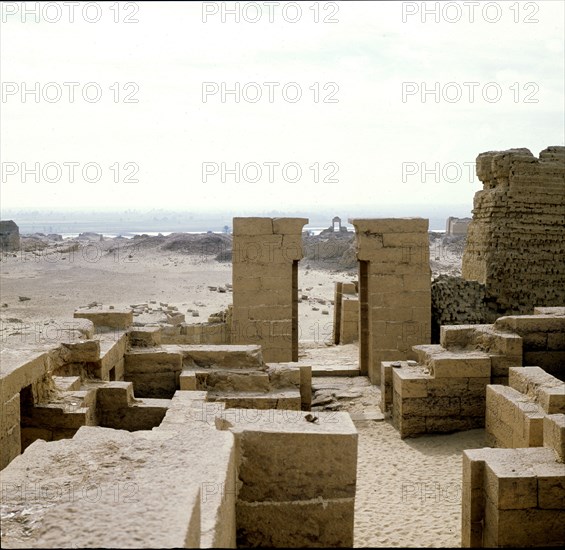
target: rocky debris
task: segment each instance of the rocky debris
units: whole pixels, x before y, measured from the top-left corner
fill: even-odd
[[[329,410],[345,410],[349,411],[356,410],[379,410],[380,390],[371,384],[367,377],[359,376],[354,377],[326,377],[314,378],[312,382],[312,411]]]

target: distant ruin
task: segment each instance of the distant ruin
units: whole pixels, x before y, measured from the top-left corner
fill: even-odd
[[[449,217],[446,222],[446,232],[445,232],[447,236],[462,236],[467,234],[469,225],[472,221],[471,218],[465,218]]]
[[[12,220],[4,220],[0,222],[0,252],[8,252],[17,251],[20,247],[20,238],[19,229],[16,223]]]

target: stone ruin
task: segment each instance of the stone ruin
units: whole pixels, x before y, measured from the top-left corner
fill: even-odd
[[[66,342],[43,349],[7,351],[2,363],[2,504],[15,512],[32,503],[40,519],[37,528],[24,535],[17,521],[4,522],[2,529],[32,545],[193,546],[352,546],[358,436],[349,414],[317,412],[317,422],[307,421],[312,397],[310,367],[298,363],[297,264],[303,254],[301,234],[305,219],[235,218],[234,222],[233,305],[226,315],[191,332],[183,322],[168,331],[158,327],[132,327],[133,311],[93,308],[77,311]],[[442,324],[438,344],[431,344],[432,296],[436,304],[442,295],[431,284],[427,219],[355,219],[358,284],[336,284],[334,344],[359,338],[359,371],[381,388],[381,406],[403,437],[484,427],[490,447],[463,452],[461,542],[465,547],[565,545],[565,337],[563,225],[563,148],[550,147],[536,159],[526,150],[480,154],[476,169],[486,188],[477,194],[464,260],[464,277],[442,287],[450,294],[444,311],[457,311],[457,324]],[[469,303],[485,307],[489,317],[464,324]],[[45,484],[45,472],[50,472],[51,486]],[[101,495],[89,499],[89,488]],[[72,499],[64,492],[73,487]]]
[[[537,158],[526,148],[481,153],[476,160],[476,172],[484,187],[475,194],[472,220],[468,229],[462,269],[462,277],[444,277],[432,284],[434,341],[439,337],[439,326],[447,324],[492,323],[499,317],[506,315],[528,315],[538,306],[559,307],[565,303],[565,146],[551,146],[540,152]]]
[[[357,433],[349,414],[317,412],[316,422],[306,421],[311,399],[310,367],[265,363],[259,345],[174,345],[161,343],[161,329],[132,327],[132,310],[77,311],[65,342],[53,347],[7,350],[2,359],[2,506],[8,513],[3,523],[3,538],[30,546],[195,547],[279,546],[351,546],[353,542],[353,521],[357,460]],[[30,506],[39,519],[37,528],[23,531],[17,514]]]
[[[446,229],[445,234],[449,236],[457,236],[466,235],[468,231],[469,224],[472,222],[471,218],[460,218],[449,216],[446,222]]]
[[[2,220],[0,223],[0,252],[11,252],[19,250],[20,246],[20,238],[19,229],[16,223],[12,220]]]

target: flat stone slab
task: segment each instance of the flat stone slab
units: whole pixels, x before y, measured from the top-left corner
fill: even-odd
[[[385,417],[383,413],[379,411],[364,411],[362,412],[351,412],[350,415],[353,422],[366,422],[373,421],[377,422],[384,421]]]

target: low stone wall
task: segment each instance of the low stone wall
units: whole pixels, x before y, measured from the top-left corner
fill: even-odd
[[[487,443],[491,446],[509,448],[534,447],[543,446],[544,419],[546,415],[557,414],[565,414],[565,384],[538,367],[509,368],[509,386],[493,385],[487,386],[486,401],[486,415],[485,422]]]
[[[429,345],[413,346],[419,361],[381,362],[381,411],[391,413],[393,424],[400,432],[401,438],[429,433],[449,432],[483,427],[485,422],[485,402],[487,385],[496,382],[507,382],[510,366],[522,366],[522,340],[520,336],[496,330],[493,325],[441,326],[440,345]]]
[[[547,372],[565,382],[565,308],[536,308],[533,315],[510,316],[499,318],[495,323],[495,328],[512,332],[519,335],[523,341],[523,364],[528,365],[533,365],[541,367]]]
[[[462,547],[562,547],[565,543],[565,464],[556,461],[555,450],[550,448],[506,449],[485,449],[464,450],[463,455],[462,521]]]

